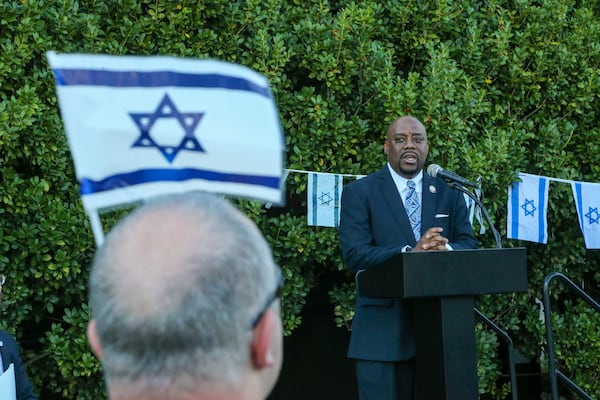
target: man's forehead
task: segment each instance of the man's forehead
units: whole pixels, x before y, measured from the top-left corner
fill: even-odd
[[[394,122],[390,127],[388,133],[393,135],[406,134],[419,134],[426,135],[426,131],[422,124],[418,120],[414,119],[401,119]]]

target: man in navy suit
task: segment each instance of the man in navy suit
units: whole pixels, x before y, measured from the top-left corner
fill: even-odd
[[[340,228],[339,232],[344,261],[349,269],[354,273],[381,263],[402,252],[463,249],[475,248],[477,243],[468,219],[468,213],[462,193],[452,189],[440,179],[429,176],[423,169],[429,150],[426,131],[422,123],[414,117],[404,116],[393,121],[389,126],[383,148],[388,162],[382,169],[345,186],[342,195]],[[355,359],[360,400],[411,400],[413,396],[415,346],[411,310],[402,299],[367,298],[357,294],[357,298],[348,353],[348,357]],[[413,181],[420,206],[420,224],[414,233],[406,209],[409,180]]]

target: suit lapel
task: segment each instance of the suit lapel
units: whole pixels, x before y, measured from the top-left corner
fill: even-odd
[[[435,226],[435,214],[437,209],[438,189],[436,186],[435,181],[432,177],[425,173],[423,174],[422,189],[422,214],[421,221],[423,234],[428,229]]]

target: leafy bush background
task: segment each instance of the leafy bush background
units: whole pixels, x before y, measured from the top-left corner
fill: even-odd
[[[254,0],[160,1],[136,0],[79,1],[25,0],[0,2],[0,270],[8,276],[1,326],[16,333],[22,344],[37,391],[67,399],[100,399],[105,397],[99,368],[85,341],[87,275],[94,242],[78,196],[70,155],[58,112],[53,79],[45,59],[45,51],[127,54],[154,54],[223,59],[252,67],[270,78],[286,135],[288,168],[336,173],[365,174],[378,169],[384,162],[381,146],[387,123],[406,112],[425,121],[431,143],[430,160],[471,179],[483,176],[487,208],[504,236],[506,220],[506,188],[519,171],[572,180],[597,181],[600,175],[600,3],[594,0],[491,0],[486,2],[435,0],[401,1]],[[543,278],[549,271],[563,271],[598,299],[600,253],[585,250],[569,185],[551,183],[548,245],[504,241],[505,246],[527,246],[530,290],[523,294],[482,297],[477,305],[511,334],[519,351],[536,360],[543,353],[544,339],[536,299],[540,299]],[[305,298],[325,268],[345,275],[335,229],[306,227],[306,175],[289,174],[286,207],[268,209],[249,201],[239,205],[257,220],[271,244],[287,280],[284,303],[285,328],[289,334],[299,325]],[[480,329],[480,392],[489,397],[502,397],[495,383],[500,367],[494,352],[498,339]],[[331,289],[332,316],[341,327],[350,323],[352,304],[352,278],[345,284]],[[562,364],[596,397],[600,396],[600,384],[594,372],[579,367],[585,359],[570,351],[561,352]],[[589,323],[591,316],[567,305],[559,318],[575,325],[580,336],[597,336],[597,324]],[[568,349],[578,348],[568,334],[556,337]],[[552,293],[559,305],[564,292],[559,285]],[[495,245],[490,235],[479,237],[485,247]],[[118,216],[108,214],[102,221],[109,227]],[[594,346],[585,357],[598,358],[599,348]]]

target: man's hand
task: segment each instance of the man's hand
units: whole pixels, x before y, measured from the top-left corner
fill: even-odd
[[[446,245],[448,243],[448,239],[442,236],[441,233],[443,229],[439,227],[432,227],[426,231],[413,249],[413,251],[420,251],[443,250],[447,250]]]

